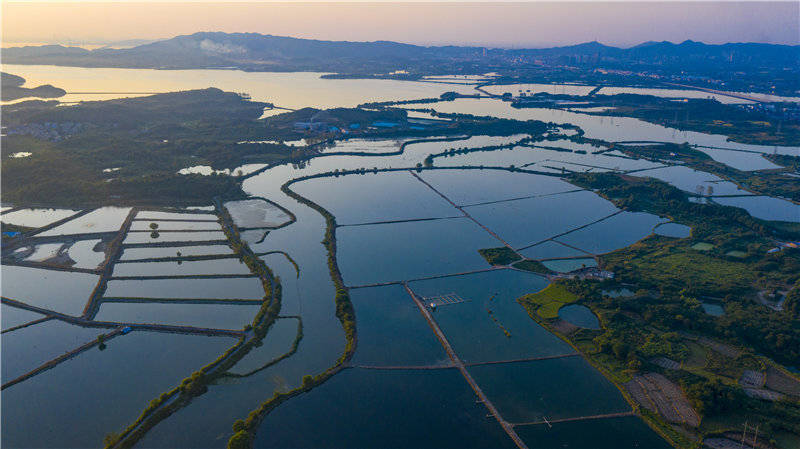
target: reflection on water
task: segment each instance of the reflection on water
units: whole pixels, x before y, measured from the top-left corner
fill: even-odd
[[[253,100],[269,102],[281,107],[296,109],[309,106],[318,108],[351,107],[367,102],[438,97],[442,92],[453,91],[468,94],[474,94],[472,85],[465,85],[383,80],[373,80],[321,79],[322,73],[308,72],[279,73],[273,72],[244,72],[236,70],[165,70],[143,69],[92,68],[22,65],[4,65],[3,71],[24,77],[30,85],[51,84],[67,91],[64,101],[98,100],[134,96],[141,92],[155,93],[215,87],[227,91],[249,93]]]

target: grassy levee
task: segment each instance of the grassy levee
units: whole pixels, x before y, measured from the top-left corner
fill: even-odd
[[[277,357],[276,357],[260,367],[242,374],[227,372],[223,374],[223,377],[242,378],[248,377],[266,369],[291,356],[297,352],[300,343],[304,335],[303,330],[302,318],[298,317],[298,326],[297,333],[293,341],[289,351]]]
[[[314,175],[295,179],[287,182],[281,186],[282,192],[299,202],[319,212],[324,218],[326,222],[326,230],[322,243],[328,251],[328,265],[332,281],[336,290],[335,299],[337,317],[340,321],[345,333],[346,342],[344,351],[337,361],[325,371],[316,375],[307,375],[303,377],[301,386],[287,392],[281,392],[275,391],[272,397],[261,403],[259,407],[251,411],[245,420],[237,420],[233,426],[234,435],[229,439],[227,447],[231,449],[250,448],[259,425],[266,415],[287,400],[308,391],[320,385],[339,372],[352,357],[355,351],[357,342],[356,326],[354,309],[347,289],[344,284],[338,265],[336,255],[337,248],[335,235],[336,223],[335,217],[324,208],[292,191],[289,186],[293,183],[319,176]]]
[[[685,449],[697,447],[693,443],[676,431],[660,417],[651,413],[647,410],[640,407],[622,385],[628,375],[620,372],[616,372],[611,368],[607,367],[583,349],[574,341],[566,335],[560,332],[550,324],[550,319],[540,316],[538,312],[540,307],[535,301],[526,301],[521,298],[517,300],[524,307],[533,320],[568,344],[590,364],[615,386],[626,401],[631,407],[647,424],[651,428],[675,448]],[[605,324],[600,314],[601,329],[605,329]]]
[[[496,248],[490,248],[478,249],[478,253],[491,265],[509,265],[522,259],[522,257],[511,249],[506,247],[500,247]]]
[[[189,404],[193,397],[206,393],[208,384],[220,377],[240,360],[260,341],[265,337],[269,329],[276,320],[280,312],[282,292],[280,282],[262,260],[257,257],[245,242],[241,241],[238,229],[234,225],[227,210],[222,207],[218,199],[215,200],[223,220],[223,228],[234,251],[253,273],[260,277],[265,291],[264,301],[252,324],[244,327],[248,333],[215,360],[196,371],[182,381],[180,385],[152,400],[139,417],[119,434],[108,434],[104,440],[104,448],[131,448],[153,427],[181,408]]]

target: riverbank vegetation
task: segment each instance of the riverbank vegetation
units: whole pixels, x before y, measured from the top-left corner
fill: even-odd
[[[748,110],[736,105],[724,104],[712,99],[689,99],[678,101],[672,99],[646,95],[628,94],[580,96],[539,93],[514,102],[512,106],[520,108],[533,107],[547,107],[565,109],[571,108],[570,102],[580,102],[582,108],[607,108],[581,112],[591,115],[634,117],[644,121],[682,130],[725,135],[732,141],[751,144],[768,145],[796,145],[800,138],[800,122],[761,112]]]
[[[233,434],[228,441],[227,445],[228,449],[247,449],[252,447],[252,442],[259,425],[266,415],[284,402],[298,395],[309,391],[325,382],[341,370],[352,357],[355,351],[357,342],[355,312],[347,288],[344,284],[338,265],[336,255],[336,240],[335,236],[336,222],[335,217],[323,207],[292,191],[290,185],[295,182],[299,182],[309,178],[297,178],[282,185],[281,190],[286,194],[301,203],[317,211],[325,218],[326,224],[325,235],[321,243],[325,246],[328,254],[328,266],[335,290],[336,316],[342,324],[345,336],[345,346],[342,354],[333,365],[321,373],[314,375],[306,375],[302,378],[301,385],[296,388],[286,392],[275,391],[272,396],[260,404],[258,408],[252,410],[244,420],[237,420],[233,425]]]
[[[270,328],[278,318],[281,309],[282,291],[280,281],[263,261],[257,257],[241,237],[228,212],[224,207],[219,207],[224,231],[234,252],[262,282],[265,293],[261,306],[251,325],[244,326],[244,333],[235,344],[213,361],[183,379],[180,385],[152,400],[136,420],[120,433],[112,433],[106,436],[103,443],[105,448],[130,448],[136,445],[150,429],[182,408],[190,404],[194,397],[207,393],[208,386],[221,377],[263,340]],[[219,197],[215,201],[220,204]]]
[[[669,438],[678,447],[691,447],[704,438],[723,437],[733,431],[741,435],[743,423],[760,424],[760,440],[774,445],[781,436],[800,434],[800,378],[786,369],[800,363],[800,330],[797,326],[794,298],[800,277],[800,251],[789,249],[775,253],[767,253],[778,235],[798,237],[770,222],[753,218],[740,208],[690,202],[686,193],[657,180],[608,173],[572,175],[571,182],[594,190],[623,209],[664,215],[693,228],[691,237],[675,238],[653,235],[635,244],[599,257],[600,266],[615,273],[614,280],[596,281],[572,279],[559,284],[600,318],[601,330],[578,329],[559,319],[545,291],[519,299],[532,317],[574,345],[636,404],[631,395],[641,374],[656,373],[664,376],[684,393],[700,417],[699,425],[675,424],[641,404],[641,415],[658,431]],[[767,292],[790,292],[782,310],[766,306],[759,298]],[[710,302],[722,305],[722,314],[709,314],[703,305]],[[738,257],[729,255],[735,248],[745,255]],[[615,294],[624,286],[630,294]],[[701,248],[696,243],[709,243]]]

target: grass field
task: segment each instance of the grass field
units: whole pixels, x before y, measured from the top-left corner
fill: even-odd
[[[708,251],[714,248],[714,245],[709,243],[701,242],[692,246],[693,249],[700,251]]]
[[[556,283],[552,283],[539,292],[526,295],[517,300],[524,306],[535,309],[537,314],[543,318],[552,319],[558,317],[558,311],[562,306],[576,301],[577,297],[566,289],[563,285]]]

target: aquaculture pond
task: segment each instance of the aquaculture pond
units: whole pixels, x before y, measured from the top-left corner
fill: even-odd
[[[2,335],[2,375],[3,383],[11,381],[57,357],[61,356],[70,351],[97,338],[98,335],[107,332],[107,329],[81,327],[54,320],[44,322],[22,328]]]
[[[466,207],[463,209],[485,226],[489,228],[514,247],[521,249],[567,232],[578,227],[587,225],[615,213],[619,210],[610,202],[589,191],[577,191],[568,193]]]
[[[384,173],[315,178],[296,183],[290,187],[293,191],[319,204],[335,216],[339,225],[404,220],[410,220],[461,216],[462,214],[439,195],[406,171]]]
[[[225,258],[221,259],[188,261],[146,262],[136,263],[117,263],[114,268],[113,277],[147,276],[174,276],[197,275],[251,275],[250,270],[242,261],[237,258]]]
[[[206,278],[194,279],[158,279],[136,280],[112,280],[108,282],[105,297],[162,298],[210,299],[262,299],[265,294],[261,281],[255,277],[249,278],[228,278],[210,279]]]
[[[70,258],[76,263],[72,266],[76,268],[94,269],[98,267],[102,264],[106,257],[105,249],[102,240],[96,239],[91,240],[81,240],[74,243],[68,248],[67,253]]]
[[[359,334],[359,343],[352,363],[356,365],[378,366],[429,365],[447,365],[450,361],[440,343],[411,297],[401,285],[389,285],[387,286],[355,289],[350,294],[356,313],[356,323]]]
[[[158,243],[162,242],[207,241],[213,241],[226,240],[225,234],[221,231],[202,231],[192,232],[158,231],[154,232],[146,231],[134,231],[128,233],[123,243],[126,244]]]
[[[452,219],[341,227],[337,228],[338,260],[346,285],[354,286],[389,281],[405,280],[486,268],[487,264],[477,250],[483,248],[497,247],[501,243],[468,218]]]
[[[669,167],[661,168],[637,172],[634,176],[649,177],[659,179],[687,192],[708,196],[719,195],[751,195],[751,193],[742,189],[735,184],[729,181],[725,181],[718,177],[712,174],[696,170],[683,166],[671,166]]]
[[[355,447],[414,448],[510,448],[515,446],[496,421],[486,417],[486,408],[475,400],[474,394],[457,369],[421,370],[372,370],[355,368],[346,370],[319,387],[279,406],[269,416],[257,433],[254,446],[262,448],[308,447],[325,448]],[[357,430],[350,432],[341,429],[353,428],[353,423],[358,423]]]
[[[4,265],[0,273],[2,277],[2,296],[25,303],[33,306],[53,310],[58,312],[77,316],[81,314],[88,301],[90,296],[98,281],[100,276],[83,273],[76,273],[17,266]]]
[[[42,227],[70,217],[78,213],[78,210],[62,209],[54,209],[34,208],[32,209],[22,209],[3,213],[0,219],[3,223],[11,224],[28,227]]]
[[[709,155],[715,160],[738,170],[749,171],[776,169],[782,168],[781,166],[773,163],[765,158],[763,154],[751,152],[739,151],[697,146],[696,149]]]
[[[472,366],[467,369],[507,421],[514,423],[538,422],[545,418],[549,420],[616,413],[629,411],[630,407],[615,386],[606,379],[581,357],[575,356],[554,359],[498,364]]]
[[[262,199],[255,198],[244,200],[227,202],[224,204],[236,225],[241,228],[262,227],[278,227],[291,221],[291,217],[287,214],[285,210],[274,204]]]
[[[177,385],[193,371],[212,361],[237,341],[231,337],[212,337],[135,331],[127,335],[109,340],[104,350],[95,347],[31,378],[3,390],[2,413],[2,447],[101,447],[105,436],[116,429],[122,429],[135,420],[150,401]],[[80,419],[64,419],[73,415],[80,409]],[[40,431],[31,433],[30,428],[42,426]]]
[[[513,447],[512,442],[450,359],[432,328],[437,326],[479,386],[530,447],[663,447],[661,441],[638,417],[628,416],[561,422],[557,420],[631,411],[616,389],[565,343],[534,322],[516,299],[548,285],[545,276],[504,268],[492,268],[477,251],[508,245],[561,273],[597,263],[588,253],[604,253],[630,244],[652,233],[685,236],[686,229],[652,215],[619,211],[611,202],[560,179],[571,172],[621,172],[661,178],[691,193],[715,196],[714,202],[751,200],[716,196],[747,193],[713,175],[630,157],[607,147],[569,141],[578,130],[553,124],[546,140],[519,143],[528,136],[463,136],[408,144],[400,155],[401,139],[347,140],[319,150],[326,154],[297,165],[246,164],[229,172],[264,170],[242,182],[249,199],[224,203],[249,246],[281,281],[281,315],[261,342],[189,404],[154,425],[137,446],[168,448],[225,447],[235,421],[245,417],[276,392],[297,388],[305,375],[317,375],[335,364],[346,346],[325,247],[326,222],[319,212],[285,194],[280,186],[301,177],[326,175],[290,184],[292,190],[336,215],[336,262],[352,299],[359,338],[352,361],[327,382],[284,403],[265,416],[256,435],[255,447]],[[133,422],[152,399],[225,351],[236,339],[133,330],[30,379],[3,391],[3,445],[11,447],[91,447]],[[234,255],[212,206],[202,208],[143,210],[136,215],[111,276],[146,279],[112,279],[88,318],[124,324],[147,324],[240,330],[253,322],[265,294],[263,286]],[[21,67],[20,74],[34,81],[39,78],[74,91],[119,77],[114,89],[166,89],[215,86],[243,91],[285,107],[343,106],[384,99],[431,98],[450,90],[473,94],[473,86],[387,80],[324,80],[317,74],[248,73],[224,70],[176,71]],[[698,149],[734,167],[773,168],[759,153],[796,154],[797,148],[727,143],[727,137],[680,131],[631,119],[538,108],[516,109],[499,100],[484,98],[412,105],[421,108],[579,125],[588,137],[620,142],[658,141],[707,145]],[[3,295],[80,316],[100,276],[4,265]],[[47,235],[106,232],[103,236],[87,235],[70,247],[49,240],[38,244],[36,260],[65,250],[79,268],[97,268],[130,209],[104,208],[62,224]],[[18,347],[8,354],[29,351],[4,369],[17,373],[80,342],[82,333],[64,331],[63,346]],[[560,318],[590,329],[598,324],[580,306],[564,306]],[[3,329],[43,317],[3,305]],[[12,343],[51,325],[72,326],[51,321],[3,334]],[[529,88],[588,93],[594,86],[546,86]],[[36,226],[54,222],[52,213],[34,214]],[[405,288],[403,280],[431,316],[430,324]],[[363,169],[364,175],[327,176],[335,170]],[[508,144],[512,148],[463,153],[466,149]],[[63,419],[83,403],[80,420]],[[52,387],[75,384],[75,392]],[[31,435],[32,425],[46,430]]]
[[[2,323],[2,331],[5,331],[11,328],[23,325],[30,322],[43,318],[46,316],[41,314],[27,310],[14,307],[4,304],[0,305],[0,320]]]
[[[560,355],[574,352],[570,346],[534,322],[516,299],[526,294],[539,291],[549,283],[543,276],[505,269],[459,276],[453,276],[412,282],[408,285],[424,304],[440,303],[439,298],[445,295],[457,299],[455,303],[437,306],[432,315],[461,359],[466,363],[472,363]]]
[[[515,430],[522,439],[527,443],[528,447],[540,449],[558,449],[562,448],[579,449],[607,449],[630,448],[667,449],[672,447],[650,428],[640,418],[633,416],[624,417],[579,421],[551,423],[551,425],[543,424],[516,426]]]
[[[162,211],[140,210],[135,217],[136,220],[194,220],[217,221],[218,217],[213,214],[201,212],[170,212]]]
[[[653,214],[638,212],[622,212],[601,221],[558,237],[558,241],[593,254],[603,254],[632,244],[651,234],[655,225],[668,221]]]
[[[106,321],[145,324],[156,324],[240,330],[246,325],[250,324],[260,308],[257,304],[222,303],[213,301],[177,302],[171,303],[167,300],[158,301],[133,300],[123,302],[103,301],[94,319],[98,321]]]
[[[231,248],[226,245],[215,244],[217,245],[185,246],[171,246],[149,247],[127,247],[123,249],[121,260],[131,260],[157,258],[210,255],[214,256],[219,255],[233,255]]]
[[[549,240],[530,247],[519,252],[523,256],[532,259],[543,259],[562,258],[587,256],[587,253],[578,249],[568,246],[553,240]]]
[[[40,234],[42,236],[53,236],[63,234],[98,233],[101,232],[111,232],[118,231],[132,208],[120,207],[103,207],[81,216]]]
[[[530,196],[540,196],[577,190],[581,189],[555,177],[512,172],[503,170],[432,170],[421,173],[420,177],[456,204],[463,205],[505,200]]]
[[[218,222],[212,221],[170,221],[148,220],[136,220],[132,222],[130,229],[132,231],[146,231],[150,232],[154,230],[163,231],[185,230],[202,231],[217,231],[221,230],[221,226]],[[155,228],[151,225],[156,224]]]

